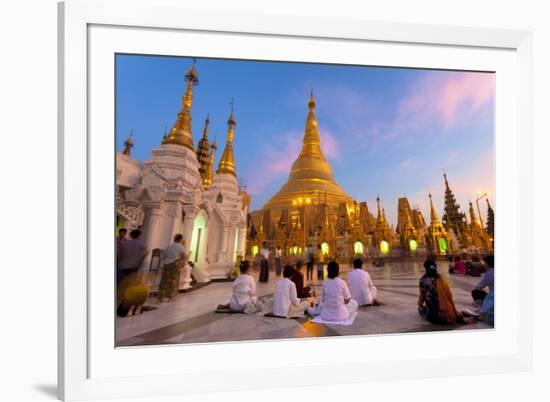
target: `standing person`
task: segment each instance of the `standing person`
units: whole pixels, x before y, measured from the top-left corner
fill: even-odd
[[[270,252],[268,248],[267,247],[267,242],[264,241],[262,244],[262,247],[260,251],[260,269],[259,282],[262,283],[267,283],[269,279],[269,262]]]
[[[302,316],[308,305],[307,301],[301,301],[298,297],[295,283],[290,280],[294,273],[294,269],[291,265],[284,266],[283,275],[283,279],[277,280],[275,287],[273,303],[273,315],[288,318],[298,316]]]
[[[122,244],[126,242],[127,238],[126,239],[127,233],[127,229],[123,228],[122,228],[118,230],[118,235],[116,238],[116,247],[117,259],[118,259],[120,252],[120,251]]]
[[[275,251],[275,259],[276,275],[279,277],[281,274],[281,268],[282,270],[281,264],[281,260],[282,252],[280,246],[278,245]]]
[[[254,278],[249,273],[250,264],[248,260],[243,260],[239,266],[240,274],[233,283],[232,290],[232,295],[228,304],[222,305],[218,305],[218,309],[229,309],[236,312],[242,312],[246,314],[251,314],[262,310],[263,306],[261,302],[257,299],[256,290],[256,284]]]
[[[364,271],[362,268],[363,263],[361,259],[355,259],[353,262],[354,270],[348,274],[348,283],[350,292],[352,299],[356,300],[359,306],[375,304],[377,301],[377,291],[368,272]]]
[[[313,272],[314,260],[314,256],[311,244],[308,244],[305,251],[305,256],[307,271],[306,269],[306,274],[307,280],[313,280]]]
[[[141,231],[136,229],[130,232],[130,239],[122,243],[117,260],[117,286],[119,285],[125,276],[137,272],[146,256],[148,252],[144,242],[141,239]]]
[[[484,261],[488,268],[488,270],[484,273],[482,277],[471,293],[474,300],[474,304],[477,306],[481,306],[486,297],[490,294],[494,293],[494,255],[489,255],[484,257]],[[488,293],[483,289],[488,288]]]
[[[299,260],[296,263],[296,268],[293,273],[291,277],[291,281],[294,282],[297,290],[297,294],[299,298],[307,298],[311,296],[311,291],[310,287],[304,287],[304,275],[301,271],[303,266],[303,261]]]
[[[349,289],[345,282],[339,276],[339,264],[334,261],[328,262],[327,271],[328,279],[324,282],[322,290],[322,302],[320,310],[320,315],[323,320],[330,321],[340,321],[352,318],[356,313],[358,308],[358,304],[356,300],[352,299]]]
[[[324,280],[324,254],[321,246],[319,243],[317,250],[317,276],[318,280]]]
[[[171,301],[178,295],[181,269],[185,263],[187,258],[184,245],[183,234],[175,234],[173,241],[164,251],[163,268],[158,291],[158,300],[162,303],[165,297]]]

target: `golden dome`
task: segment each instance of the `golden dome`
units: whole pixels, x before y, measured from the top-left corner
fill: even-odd
[[[264,205],[263,209],[279,209],[291,207],[299,199],[309,199],[314,203],[318,200],[326,201],[327,205],[336,206],[342,202],[353,203],[353,199],[334,181],[332,169],[322,152],[318,130],[318,123],[315,114],[315,101],[312,93],[308,102],[309,112],[307,118],[302,148],[299,155],[292,165],[288,180],[274,196]]]

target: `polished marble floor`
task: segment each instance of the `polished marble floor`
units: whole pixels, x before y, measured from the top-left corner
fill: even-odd
[[[266,317],[261,313],[252,315],[238,314],[218,314],[213,312],[218,304],[227,303],[231,295],[232,282],[215,282],[189,293],[180,294],[175,302],[158,304],[152,299],[146,304],[157,309],[132,317],[116,318],[116,334],[117,346],[130,346],[268,339],[303,338],[308,337],[421,332],[429,331],[490,329],[489,325],[479,322],[475,324],[446,326],[434,325],[422,320],[417,313],[418,280],[424,272],[423,265],[419,262],[396,262],[388,263],[383,267],[366,266],[378,290],[379,306],[361,307],[352,326],[327,325],[311,323],[309,319],[285,319]],[[439,271],[446,276],[452,289],[457,310],[472,309],[470,291],[480,278],[450,276],[446,274],[447,264],[442,262]],[[258,284],[257,292],[262,299],[267,300],[272,296],[276,277],[271,271],[268,284]],[[351,268],[341,265],[341,276],[345,281]],[[316,280],[316,274],[314,271],[314,280],[308,284],[320,290],[321,282]]]

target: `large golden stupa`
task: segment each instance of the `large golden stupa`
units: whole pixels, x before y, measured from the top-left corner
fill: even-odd
[[[325,157],[321,148],[317,119],[315,113],[315,101],[312,93],[308,102],[309,112],[307,117],[302,149],[293,164],[287,181],[275,195],[264,205],[263,210],[271,210],[275,213],[283,209],[295,206],[297,202],[316,202],[321,199],[325,203],[332,207],[336,207],[342,203],[353,204],[353,199],[334,181],[332,169]]]

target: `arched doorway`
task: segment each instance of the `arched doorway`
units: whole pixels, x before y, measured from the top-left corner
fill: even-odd
[[[358,241],[354,243],[354,254],[358,255],[359,254],[363,254],[364,252],[364,247],[362,242]]]
[[[409,242],[409,247],[410,251],[415,252],[417,250],[418,246],[418,244],[416,240],[412,239]]]
[[[447,254],[448,247],[446,239],[442,238],[439,238],[438,242],[439,246],[440,254],[444,254],[443,255]]]
[[[256,244],[252,246],[251,251],[252,257],[254,257],[258,254],[259,250],[259,248],[257,244]]]
[[[330,251],[329,244],[327,242],[323,242],[321,245],[321,248],[323,255],[327,256],[328,255]]]
[[[204,242],[205,238],[206,221],[205,217],[201,213],[195,217],[190,248],[191,253],[190,258],[195,263],[200,260],[203,260],[204,247],[202,247],[202,243]]]
[[[389,243],[387,241],[383,240],[380,243],[380,250],[382,254],[387,254],[389,251]]]

